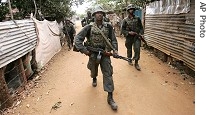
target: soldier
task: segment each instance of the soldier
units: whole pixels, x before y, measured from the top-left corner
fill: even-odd
[[[76,33],[76,30],[75,30],[73,22],[69,21],[71,20],[66,20],[66,22],[64,26],[63,31],[66,36],[69,49],[70,51],[71,49],[71,48],[73,45],[74,37]]]
[[[81,20],[81,24],[83,28],[85,25],[91,24],[89,23],[94,21],[91,15],[91,11],[88,10],[87,13],[87,17],[86,17]]]
[[[108,12],[105,12],[105,17],[104,15],[103,21],[111,24],[110,20],[108,16]]]
[[[134,5],[133,4],[129,4],[126,9],[128,14],[128,15],[124,20],[123,18],[122,25],[122,33],[125,37],[126,38],[125,45],[127,49],[127,57],[131,59],[132,58],[132,59],[129,63],[129,65],[133,65],[132,60],[136,61],[135,62],[135,67],[139,72],[141,69],[138,63],[138,62],[140,58],[140,49],[141,41],[138,36],[144,34],[144,32],[141,20],[140,18],[134,15],[134,13],[136,9]],[[132,45],[134,48],[134,55],[133,59],[132,56]]]
[[[118,106],[117,105],[113,99],[114,84],[113,81],[113,68],[111,64],[111,61],[110,56],[103,54],[101,56],[100,52],[97,53],[90,50],[87,50],[87,47],[91,47],[96,49],[98,48],[102,49],[107,52],[108,55],[111,50],[113,50],[113,57],[117,59],[118,51],[118,43],[114,33],[113,28],[109,23],[104,22],[103,17],[105,16],[105,12],[101,6],[96,6],[92,15],[94,18],[94,22],[84,27],[75,37],[75,48],[82,53],[83,53],[88,56],[89,56],[89,60],[87,66],[88,69],[90,70],[92,79],[93,79],[92,84],[93,87],[96,87],[97,85],[98,68],[100,63],[101,70],[103,75],[103,83],[104,91],[108,92],[107,101],[113,110],[117,110]],[[87,39],[83,46],[83,43],[85,40],[85,36]],[[105,40],[109,40],[110,45],[109,43]]]

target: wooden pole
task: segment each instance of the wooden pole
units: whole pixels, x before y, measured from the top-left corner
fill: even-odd
[[[22,73],[20,75],[21,79],[23,82],[23,86],[25,86],[27,82],[27,78],[26,77],[24,68],[22,58],[20,58],[18,59],[16,65],[17,63],[16,67],[17,66],[19,65],[18,70],[19,73]]]
[[[13,20],[14,20],[12,11],[11,4],[10,0],[8,0],[10,13],[12,21]]]

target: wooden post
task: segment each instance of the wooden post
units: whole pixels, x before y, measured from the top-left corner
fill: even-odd
[[[31,65],[32,71],[35,71],[33,72],[37,73],[37,68],[38,68],[36,60],[36,53],[35,48],[34,51],[33,49],[31,53],[32,53]]]
[[[31,66],[30,59],[30,53],[29,53],[24,56],[22,58],[24,69],[26,78],[28,81],[29,78],[33,73]]]
[[[3,110],[4,108],[11,107],[13,103],[12,97],[10,96],[8,87],[7,86],[4,76],[4,73],[5,67],[1,68],[0,69],[0,93],[1,91],[0,96],[0,110]]]
[[[18,71],[18,72],[22,74],[20,74],[21,79],[23,82],[23,86],[25,86],[27,82],[27,78],[26,77],[24,68],[23,63],[21,58],[19,58],[16,64],[17,67],[19,64]]]

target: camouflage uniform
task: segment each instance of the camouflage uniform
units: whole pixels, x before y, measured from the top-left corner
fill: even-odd
[[[74,36],[76,33],[76,31],[73,24],[70,20],[67,20],[64,26],[63,31],[67,38],[67,41],[69,49],[71,49],[71,46],[73,46]]]
[[[103,75],[103,85],[104,91],[108,92],[109,95],[108,96],[107,100],[109,104],[114,108],[111,109],[117,109],[117,105],[116,104],[113,100],[112,95],[113,90],[114,92],[113,74],[113,68],[111,64],[111,61],[110,56],[108,56],[102,55],[100,62],[96,62],[98,53],[91,53],[89,56],[89,60],[87,66],[91,73],[91,77],[93,78],[93,84],[94,82],[94,78],[95,80],[98,75],[98,70],[99,64]],[[85,26],[75,37],[75,45],[76,49],[80,51],[82,53],[86,52],[87,50],[85,46],[89,46],[95,48],[100,48],[107,51],[110,51],[111,49],[107,44],[104,39],[102,35],[94,26],[97,26],[95,22]],[[114,33],[113,29],[111,25],[103,21],[100,29],[109,40],[115,50],[118,50],[118,45],[117,40]],[[86,45],[82,45],[86,37],[87,39],[85,43],[84,44]],[[94,12],[93,15],[94,17]]]
[[[141,40],[137,37],[134,35],[130,35],[129,32],[132,31],[142,35],[144,34],[143,27],[141,21],[142,20],[138,17],[134,15],[132,19],[128,17],[127,16],[124,20],[123,18],[122,25],[122,30],[121,30],[123,35],[126,37],[125,45],[127,49],[127,56],[128,58],[132,58],[132,46],[134,46],[134,55],[133,60],[135,60],[135,63],[138,63],[138,61],[140,58],[140,50]],[[127,11],[132,8],[134,9],[136,8],[131,5],[128,5]]]
[[[89,61],[87,66],[89,70],[90,68],[91,73],[91,77],[94,78],[98,76],[98,68],[99,64],[100,64],[101,69],[103,74],[104,84],[104,90],[108,92],[112,92],[114,90],[114,86],[112,78],[113,70],[111,63],[110,57],[108,56],[103,56],[101,59],[100,63],[98,63],[96,63],[96,61],[97,53],[92,53],[89,57]],[[75,45],[79,51],[84,52],[84,50],[87,50],[83,44],[85,36],[87,38],[86,45],[96,48],[101,48],[105,50],[109,50],[110,49],[106,44],[102,35],[95,29],[94,29],[93,25],[87,25],[76,35],[75,40]],[[102,27],[101,29],[104,34],[109,38],[112,44],[115,48],[117,51],[118,45],[118,44],[111,25],[104,22]],[[91,23],[94,24],[96,23]]]
[[[95,20],[91,17],[91,12],[89,10],[87,13],[87,17],[84,17],[81,21],[81,23],[82,27],[83,27],[89,24]]]

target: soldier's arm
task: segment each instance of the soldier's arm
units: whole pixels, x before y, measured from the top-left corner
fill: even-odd
[[[76,34],[76,31],[74,26],[72,24],[72,33],[75,34]]]
[[[84,45],[83,43],[85,39],[85,37],[89,34],[87,33],[91,31],[88,31],[91,29],[91,25],[87,25],[89,26],[86,26],[83,28],[82,29],[75,37],[74,42],[76,49],[80,51],[82,53],[84,53],[86,50],[87,52],[87,50]]]
[[[121,29],[122,33],[125,37],[128,36],[129,32],[129,30],[127,30],[126,24],[127,26],[125,19],[124,20],[123,18],[122,25]]]
[[[111,41],[111,43],[114,48],[114,49],[118,51],[118,43],[114,32],[113,28],[111,24],[108,24],[110,32],[109,33],[109,38]]]

